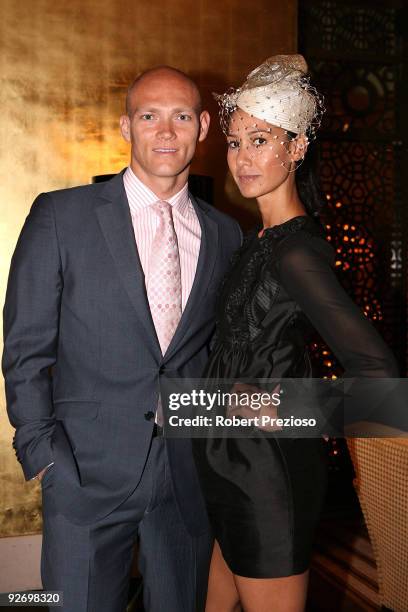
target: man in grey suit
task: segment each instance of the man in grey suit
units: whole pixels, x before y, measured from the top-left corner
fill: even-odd
[[[167,377],[199,377],[208,356],[208,344],[214,328],[214,306],[217,289],[232,253],[241,243],[241,233],[237,223],[187,191],[188,170],[198,142],[206,138],[210,115],[202,110],[198,87],[184,74],[170,67],[159,67],[143,73],[128,90],[127,114],[120,118],[122,134],[131,144],[131,165],[108,182],[40,194],[34,203],[24,225],[12,260],[4,312],[4,347],[3,363],[9,419],[16,430],[13,445],[27,480],[36,477],[41,481],[43,505],[43,542],[41,567],[44,589],[63,591],[65,612],[121,612],[125,610],[134,542],[139,538],[139,564],[144,580],[144,601],[146,612],[193,612],[203,609],[212,541],[192,457],[191,440],[164,438],[160,426],[163,408],[159,396],[159,381]],[[170,286],[160,275],[165,265],[173,266],[167,272]],[[163,287],[172,297],[163,308]]]

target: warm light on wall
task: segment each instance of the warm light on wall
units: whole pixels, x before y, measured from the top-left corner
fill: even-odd
[[[239,83],[250,69],[274,53],[292,53],[296,51],[297,3],[293,0],[271,6],[270,0],[255,0],[249,3],[222,3],[212,0],[196,5],[189,0],[125,0],[119,3],[114,0],[56,2],[52,0],[37,0],[28,7],[26,2],[3,2],[0,24],[0,62],[2,75],[0,133],[3,156],[0,171],[0,245],[0,299],[2,304],[10,260],[19,232],[33,200],[38,193],[90,182],[90,177],[118,171],[128,163],[128,147],[120,137],[118,119],[123,110],[127,86],[141,70],[160,64],[171,64],[191,74],[196,80],[214,117],[209,139],[200,147],[192,172],[214,177],[217,206],[224,207],[227,199],[224,188],[226,181],[225,142],[217,125],[217,111],[211,93]],[[12,431],[5,416],[4,399],[0,392],[0,536],[40,531],[40,525],[38,483],[25,483],[11,445]],[[233,201],[237,193],[231,189],[230,197]]]

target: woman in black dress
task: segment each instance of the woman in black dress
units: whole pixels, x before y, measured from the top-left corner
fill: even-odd
[[[332,270],[334,250],[323,238],[320,225],[313,218],[319,205],[314,189],[305,194],[297,188],[295,170],[302,161],[320,118],[322,100],[306,79],[307,66],[301,55],[272,57],[251,73],[241,88],[220,96],[222,126],[227,136],[229,168],[243,196],[257,200],[264,228],[250,234],[234,257],[220,292],[217,309],[217,329],[212,351],[203,376],[208,379],[272,379],[313,377],[306,344],[316,329],[341,363],[348,377],[398,377],[398,370],[393,356],[373,327],[344,291]],[[322,438],[286,438],[267,434],[260,429],[251,438],[230,437],[195,439],[193,445],[196,464],[216,541],[211,564],[206,612],[231,612],[242,608],[247,612],[299,612],[304,609],[312,544],[326,490],[326,461]]]

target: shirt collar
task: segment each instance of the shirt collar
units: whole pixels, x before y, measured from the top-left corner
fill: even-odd
[[[123,176],[124,185],[128,200],[131,212],[135,215],[144,208],[155,203],[161,199],[137,177],[129,166]],[[187,216],[192,206],[189,196],[187,181],[180,191],[167,200],[172,207],[183,216]]]

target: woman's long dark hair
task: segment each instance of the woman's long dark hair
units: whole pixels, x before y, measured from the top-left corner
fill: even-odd
[[[320,154],[318,145],[315,140],[309,143],[305,158],[296,170],[295,175],[296,185],[300,199],[305,207],[307,213],[313,217],[319,217],[320,212],[326,202],[321,189],[318,171],[319,169]],[[296,138],[296,134],[289,132],[289,137]]]

